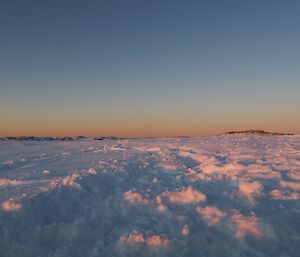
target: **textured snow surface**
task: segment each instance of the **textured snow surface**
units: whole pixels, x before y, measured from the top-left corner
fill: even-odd
[[[69,142],[0,142],[0,257],[41,256],[53,257],[68,256],[72,257],[97,256],[219,256],[276,256],[280,257],[299,256],[300,250],[300,136],[240,136],[228,136],[172,139],[88,140]]]

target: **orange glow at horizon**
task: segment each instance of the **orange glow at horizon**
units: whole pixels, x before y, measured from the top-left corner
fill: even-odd
[[[262,121],[258,122],[233,122],[207,120],[201,122],[202,119],[189,121],[184,119],[180,120],[161,120],[135,121],[131,120],[125,121],[107,121],[102,123],[94,120],[92,121],[85,120],[80,122],[79,120],[53,120],[37,119],[33,121],[23,121],[18,120],[8,123],[2,122],[0,130],[0,137],[9,136],[55,136],[59,137],[68,136],[77,136],[81,135],[94,137],[99,136],[135,137],[162,137],[185,136],[204,136],[215,135],[234,130],[261,129],[271,132],[279,132],[300,134],[300,126],[299,122],[292,125],[280,121],[271,123]]]

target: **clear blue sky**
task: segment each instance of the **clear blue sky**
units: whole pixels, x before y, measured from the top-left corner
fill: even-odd
[[[138,0],[134,1],[118,0],[79,1],[73,0],[27,1],[1,0],[0,8],[0,135],[79,135],[159,136],[188,135],[202,135],[219,133],[227,130],[252,128],[300,133],[300,1],[256,0],[183,1],[169,0]]]

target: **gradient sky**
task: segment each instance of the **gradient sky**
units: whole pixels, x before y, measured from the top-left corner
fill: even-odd
[[[57,136],[69,135],[162,136],[189,135],[211,135],[229,130],[248,129],[263,129],[271,131],[300,133],[300,1],[278,0],[215,0],[199,1],[153,0],[111,0],[83,1],[71,0],[27,1],[0,0],[0,136],[16,135]]]

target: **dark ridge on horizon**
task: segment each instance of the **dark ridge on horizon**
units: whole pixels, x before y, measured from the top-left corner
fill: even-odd
[[[276,136],[287,135],[291,136],[296,134],[290,133],[284,133],[272,132],[268,132],[263,130],[259,130],[249,129],[251,130],[235,131],[230,131],[220,135],[224,135],[256,135],[263,135]]]
[[[198,136],[180,136],[158,137],[125,137],[107,136],[95,137],[79,136],[71,137],[67,136],[63,137],[49,137],[27,136],[6,136],[8,137],[4,137],[0,138],[0,141],[73,141],[89,139],[98,140],[98,141],[110,139],[112,140],[133,139],[144,139],[177,138],[185,138],[200,137]],[[251,129],[249,130],[235,131],[231,131],[223,133],[223,134],[216,135],[214,136],[235,135],[248,135],[269,136],[292,136],[296,134],[290,133],[269,132],[262,130],[257,130]]]
[[[61,137],[49,137],[29,136],[6,136],[8,137],[4,137],[0,138],[0,141],[52,141],[56,142],[59,141],[75,141],[89,139],[101,141],[102,140],[109,140],[107,139],[114,140],[137,139],[150,139],[171,138],[189,138],[192,136],[180,136],[160,137],[126,137],[106,136],[97,137],[79,136],[71,137],[67,136]]]
[[[0,141],[70,141],[86,139],[89,138],[84,136],[68,137],[45,137],[27,136],[7,136],[9,137],[4,137],[0,138]]]

